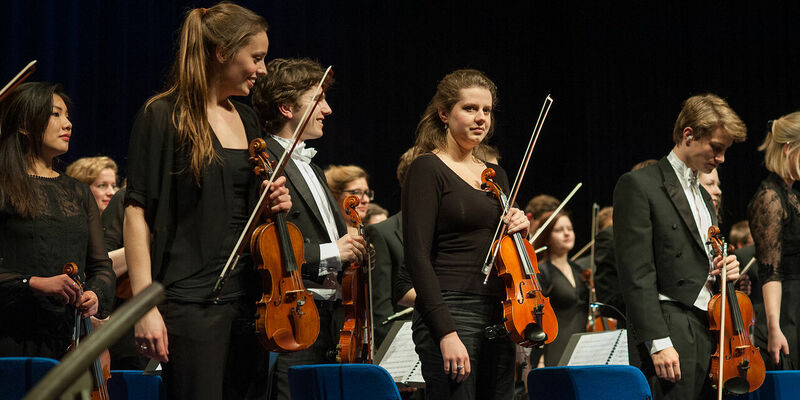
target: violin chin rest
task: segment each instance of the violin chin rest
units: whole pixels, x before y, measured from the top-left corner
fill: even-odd
[[[542,329],[540,325],[535,323],[529,323],[523,331],[523,335],[525,339],[537,345],[543,344],[547,339],[547,335]]]

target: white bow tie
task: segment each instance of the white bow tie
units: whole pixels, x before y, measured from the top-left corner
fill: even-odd
[[[295,149],[292,153],[291,157],[294,159],[308,164],[316,154],[318,152],[313,148],[305,147],[305,143],[300,143]]]

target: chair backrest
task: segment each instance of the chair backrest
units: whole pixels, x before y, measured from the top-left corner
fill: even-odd
[[[38,357],[0,357],[0,400],[15,399],[20,399],[51,369],[60,363],[54,359]]]
[[[761,387],[744,398],[755,400],[780,399],[796,399],[800,394],[800,371],[796,370],[788,370],[786,371],[767,371],[765,379]]]
[[[322,364],[318,365],[297,366],[291,367],[288,374],[292,400],[354,400],[359,399],[382,400],[397,400],[401,398],[397,387],[390,374],[380,366],[365,364]]]
[[[112,377],[107,381],[108,392],[110,398],[116,400],[162,400],[166,398],[161,376],[157,375],[143,375],[143,371],[139,370],[111,370]]]
[[[628,399],[645,400],[652,398],[649,386],[645,377],[641,371],[635,367],[624,365],[605,365],[603,366],[586,366],[538,368],[531,371],[528,376],[528,391],[530,400],[557,399],[571,399],[582,400],[586,399],[599,400],[624,400]]]

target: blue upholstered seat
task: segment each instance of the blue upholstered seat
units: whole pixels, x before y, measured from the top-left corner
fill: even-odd
[[[587,399],[596,400],[621,400],[632,399],[643,400],[651,398],[651,392],[647,382],[641,371],[635,367],[624,365],[606,365],[598,366],[554,367],[533,369],[528,376],[528,383],[529,399],[534,400],[543,400],[570,399],[583,400]]]
[[[366,364],[323,364],[319,365],[297,366],[289,368],[289,380],[292,400],[352,400],[359,399],[382,400],[400,400],[400,395],[396,385],[387,371],[379,366]]]
[[[21,399],[49,370],[58,365],[58,361],[50,358],[34,357],[5,357],[0,359],[0,400],[12,400]]]
[[[110,398],[116,400],[157,400],[166,398],[161,376],[155,375],[143,375],[141,370],[111,370],[112,376],[107,383]]]

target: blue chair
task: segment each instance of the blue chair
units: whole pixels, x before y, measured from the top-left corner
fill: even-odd
[[[390,374],[383,368],[375,365],[363,364],[322,364],[290,367],[288,374],[292,400],[354,400],[359,399],[382,400],[401,400],[398,389]]]
[[[39,357],[5,357],[0,359],[0,400],[14,400],[21,399],[28,391],[32,389],[43,376],[59,363],[57,360]]]
[[[530,400],[561,399],[623,400],[630,399],[644,400],[653,398],[646,379],[642,372],[635,367],[624,365],[605,365],[597,366],[554,367],[533,369],[528,376],[528,391]]]
[[[166,398],[161,376],[155,375],[143,375],[141,370],[111,370],[112,377],[106,381],[110,398],[116,400],[157,400]]]
[[[759,389],[741,398],[754,400],[791,399],[797,399],[800,395],[800,371],[794,370],[789,371],[767,371],[764,383]]]

